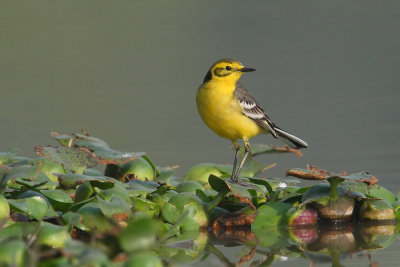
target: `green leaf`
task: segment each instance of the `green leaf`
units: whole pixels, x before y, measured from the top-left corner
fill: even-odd
[[[58,175],[58,179],[60,183],[61,186],[67,188],[72,188],[78,185],[82,184],[86,182],[90,182],[92,186],[97,187],[101,189],[108,189],[113,187],[115,182],[117,182],[116,180],[109,177],[103,176],[89,176],[81,174],[64,174],[62,175]]]
[[[156,235],[159,227],[158,222],[152,219],[148,218],[142,218],[137,220],[136,220],[129,224],[124,230],[119,237],[120,244],[124,251],[129,252],[133,252],[139,250],[145,250],[153,247],[155,243],[156,239]]]
[[[84,205],[78,209],[77,213],[81,215],[81,223],[86,227],[90,229],[91,231],[106,232],[110,230],[112,226],[112,220],[111,220],[105,216],[104,215],[102,211],[99,207],[97,203],[96,203],[91,202]]]
[[[67,172],[77,173],[81,174],[88,168],[96,166],[98,164],[98,160],[94,154],[87,149],[83,148],[62,147],[58,147],[46,146],[44,147],[38,146],[34,148],[38,154],[62,165]]]
[[[153,252],[145,251],[147,252],[143,252],[132,254],[123,265],[125,267],[135,266],[146,267],[160,267],[164,266],[163,263],[159,257]]]
[[[10,240],[12,241],[5,242],[0,244],[0,265],[3,266],[29,266],[29,261],[28,250],[24,242],[23,241],[15,240]]]
[[[98,203],[98,205],[104,215],[107,217],[116,219],[117,221],[122,220],[126,221],[127,220],[131,217],[132,212],[131,207],[132,209],[132,205],[130,205],[125,201],[122,199],[118,197],[113,197],[110,201],[106,201],[101,198],[97,196],[96,198]]]
[[[70,239],[70,235],[69,235],[64,227],[52,224],[47,222],[43,222],[38,235],[36,242],[41,245],[46,245],[55,248],[59,248],[64,247],[66,241]]]
[[[6,177],[5,178],[6,181],[17,178],[21,178],[26,179],[31,181],[35,181],[39,176],[41,171],[41,166],[39,165],[19,165],[21,166],[12,167],[14,168],[10,169]]]
[[[262,185],[266,188],[264,189],[270,193],[274,192],[273,191],[272,187],[269,182],[264,179],[254,178],[249,178],[249,181],[255,184]]]
[[[52,206],[55,210],[64,211],[68,210],[69,207],[74,203],[70,196],[66,191],[60,190],[40,190],[41,193],[48,199]]]
[[[210,175],[219,176],[223,175],[224,174],[216,164],[210,163],[201,163],[191,168],[185,175],[183,179],[185,180],[189,180],[201,182],[201,183],[206,184],[208,180]]]
[[[369,197],[376,198],[384,199],[390,203],[394,203],[397,200],[395,195],[385,188],[379,185],[371,185],[371,186],[364,183],[360,183],[344,182],[343,184],[345,187],[350,189],[350,190],[359,192]]]
[[[169,223],[173,224],[179,219],[180,215],[180,213],[176,207],[176,206],[173,205],[167,202],[162,207],[162,214],[166,221],[171,222]]]
[[[159,214],[161,209],[159,205],[147,199],[140,197],[134,197],[133,200],[135,211],[140,211],[145,213],[149,216],[153,217],[157,217]]]
[[[48,205],[46,201],[46,200],[39,196],[35,196],[33,197],[21,199],[9,199],[8,201],[12,209],[13,209],[26,214],[32,217],[37,220],[41,220],[45,215],[48,209]]]
[[[0,164],[3,165],[7,165],[16,161],[14,158],[20,153],[19,149],[14,149],[14,150],[7,152],[0,152]]]
[[[160,188],[160,184],[150,181],[133,180],[126,184],[128,185],[127,189],[129,190],[132,190],[133,195],[138,196],[145,196],[155,191],[159,186]]]
[[[267,203],[259,207],[257,215],[254,222],[251,226],[252,231],[264,228],[273,227],[277,227],[284,226],[284,222],[287,211],[292,207],[290,204],[285,203],[281,203]]]
[[[211,174],[208,179],[209,185],[210,183],[211,188],[218,192],[223,193],[231,192],[230,191],[230,189],[225,180],[218,177],[212,174]]]
[[[78,134],[73,135],[78,139],[74,143],[75,146],[87,148],[87,149],[91,150],[104,165],[111,164],[122,164],[128,162],[146,154],[142,152],[122,152],[112,149],[101,140],[101,142],[99,141],[100,139]]]

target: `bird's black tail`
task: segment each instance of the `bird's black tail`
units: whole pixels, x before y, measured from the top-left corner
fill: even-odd
[[[308,146],[308,144],[306,142],[295,136],[290,134],[275,126],[274,129],[278,136],[278,139],[282,141],[289,146],[297,149],[302,148],[307,148]]]

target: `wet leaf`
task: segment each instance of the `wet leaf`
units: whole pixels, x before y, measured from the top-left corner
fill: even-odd
[[[46,200],[41,197],[37,196],[21,199],[9,199],[8,201],[12,209],[13,209],[26,214],[32,217],[37,220],[41,220],[45,215],[48,209],[48,205],[46,201]]]
[[[88,168],[96,166],[98,164],[98,160],[94,154],[87,149],[83,148],[59,147],[46,146],[44,147],[38,146],[34,148],[38,154],[62,165],[67,172],[71,172],[81,174]]]

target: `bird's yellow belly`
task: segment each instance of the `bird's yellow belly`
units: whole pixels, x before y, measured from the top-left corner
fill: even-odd
[[[222,93],[209,90],[199,90],[196,99],[199,113],[206,125],[217,134],[222,137],[229,139],[233,141],[242,138],[249,139],[262,132],[262,128],[258,126],[255,122],[243,114],[239,102],[234,97],[233,93],[229,94],[220,94]],[[216,92],[219,95],[215,95]]]

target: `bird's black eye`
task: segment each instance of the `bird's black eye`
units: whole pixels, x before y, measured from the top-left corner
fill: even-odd
[[[225,69],[229,71],[232,69],[231,66],[226,66]]]

